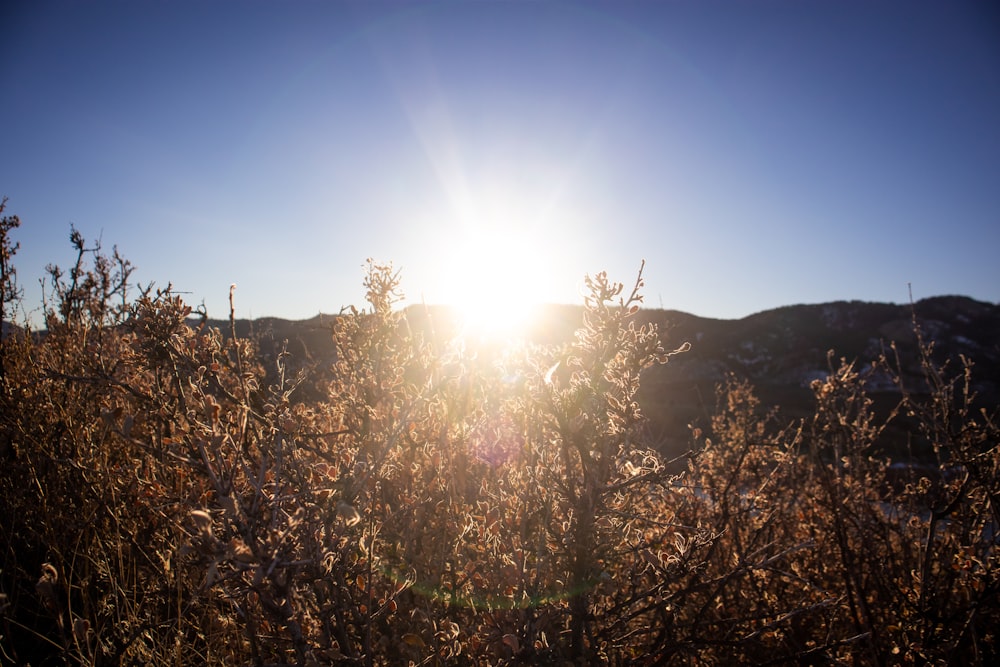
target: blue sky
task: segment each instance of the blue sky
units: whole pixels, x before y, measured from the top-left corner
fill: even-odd
[[[646,260],[646,304],[728,319],[783,305],[846,299],[906,302],[910,282],[915,298],[957,293],[996,303],[1000,291],[1000,22],[986,2],[752,2],[576,3],[552,2],[175,2],[6,2],[2,17],[0,194],[22,219],[17,267],[30,305],[36,304],[46,263],[70,264],[69,225],[133,260],[139,281],[173,285],[215,316],[226,317],[229,284],[237,283],[237,315],[300,318],[362,302],[362,267],[368,256],[400,267],[409,301],[578,302],[582,275],[602,270],[627,283]]]

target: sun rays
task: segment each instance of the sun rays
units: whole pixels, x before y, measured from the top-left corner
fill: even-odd
[[[479,337],[505,336],[514,333],[529,322],[538,305],[537,284],[544,275],[543,258],[530,235],[514,225],[504,228],[492,225],[469,226],[447,252],[440,270],[446,275],[443,295],[446,302],[456,310],[464,332]]]

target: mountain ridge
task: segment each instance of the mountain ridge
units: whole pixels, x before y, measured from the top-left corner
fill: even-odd
[[[953,294],[922,299],[907,305],[853,300],[783,306],[735,319],[706,318],[681,311],[643,308],[635,314],[636,324],[658,324],[666,348],[673,349],[689,342],[691,350],[672,357],[668,364],[647,369],[639,398],[654,437],[666,451],[677,452],[688,442],[689,424],[705,425],[714,411],[716,387],[732,376],[752,383],[764,408],[778,407],[783,416],[792,418],[808,416],[814,407],[811,381],[825,378],[843,359],[861,369],[885,353],[897,364],[907,390],[919,392],[923,386],[916,332],[933,347],[934,360],[958,368],[963,358],[973,361],[973,387],[983,405],[1000,404],[1000,305]],[[331,333],[336,316],[320,314],[304,321],[267,318],[235,321],[238,336],[256,335],[265,360],[287,344],[287,351],[305,363],[323,365],[334,360],[335,354]],[[553,344],[569,342],[582,322],[583,305],[552,305],[541,309],[535,322],[520,335],[532,343]],[[446,306],[408,306],[402,310],[412,327],[431,327],[437,337],[447,339],[458,334],[453,312]],[[880,405],[890,405],[900,390],[886,373],[867,371],[867,387]],[[231,326],[228,321],[208,320],[227,334]]]

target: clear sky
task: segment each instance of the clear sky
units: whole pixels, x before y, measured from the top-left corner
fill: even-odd
[[[237,282],[237,316],[309,317],[363,301],[362,268],[367,257],[395,263],[410,301],[502,300],[508,293],[527,301],[578,303],[583,274],[604,270],[627,283],[645,258],[647,305],[730,319],[777,306],[845,299],[906,302],[910,282],[915,298],[958,293],[994,303],[1000,298],[1000,23],[991,3],[802,1],[587,3],[541,2],[174,2],[4,2],[0,48],[0,193],[22,220],[17,267],[31,305],[46,263],[70,264],[69,225],[133,260],[140,282],[172,283],[194,306],[204,301],[213,316],[226,317],[229,285]]]

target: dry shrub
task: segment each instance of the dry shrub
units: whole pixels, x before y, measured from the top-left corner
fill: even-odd
[[[863,374],[843,360],[825,380],[813,383],[817,406],[812,418],[782,426],[773,413],[762,413],[750,385],[733,379],[720,389],[721,404],[697,460],[691,464],[682,493],[671,501],[686,521],[711,526],[715,539],[704,546],[700,569],[691,580],[677,582],[675,651],[692,662],[769,664],[786,662],[871,664],[904,663],[991,664],[997,659],[996,642],[998,566],[996,550],[999,451],[997,421],[985,411],[972,411],[968,366],[955,378],[932,364],[925,348],[924,371],[931,394],[900,393],[899,405],[887,416],[876,416]],[[935,444],[936,461],[892,461],[881,455],[880,438],[889,422],[908,413]],[[875,364],[892,373],[884,358]]]
[[[711,423],[695,431],[681,472],[651,448],[635,399],[644,369],[671,356],[654,326],[636,327],[631,318],[641,303],[642,272],[630,292],[601,274],[588,279],[583,321],[573,342],[480,350],[436,331],[430,312],[416,328],[398,309],[399,275],[372,261],[365,276],[368,306],[341,312],[330,329],[338,351],[334,366],[310,376],[285,353],[264,357],[251,339],[237,337],[231,308],[228,332],[213,328],[171,291],[131,286],[129,262],[86,245],[74,229],[75,263],[69,273],[51,267],[45,332],[13,331],[2,340],[0,436],[0,615],[0,660],[18,664],[245,664],[250,665],[505,664],[990,663],[996,659],[998,450],[996,418],[973,407],[969,362],[955,374],[933,363],[924,344],[924,384],[900,389],[897,410],[879,416],[861,373],[852,363],[832,364],[828,379],[815,383],[815,415],[793,423],[761,408],[750,386],[734,378],[719,388],[719,409]],[[914,423],[915,451],[934,451],[933,460],[889,461],[879,444],[888,423]],[[1,225],[4,321],[13,316],[19,296],[12,268],[14,218]],[[880,358],[880,372],[900,367]]]

